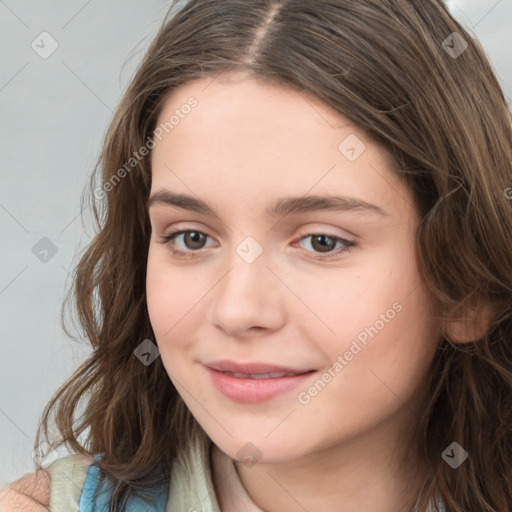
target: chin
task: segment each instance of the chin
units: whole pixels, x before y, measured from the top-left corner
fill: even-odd
[[[297,443],[293,442],[294,446],[283,446],[282,440],[277,438],[273,441],[265,439],[265,435],[258,438],[254,437],[251,441],[249,435],[243,440],[232,440],[219,443],[214,441],[218,448],[231,458],[237,461],[251,465],[258,463],[266,463],[270,464],[283,462],[292,460],[305,454],[303,448],[297,448]]]

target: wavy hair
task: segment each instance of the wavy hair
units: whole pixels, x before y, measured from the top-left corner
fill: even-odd
[[[133,156],[154,136],[156,122],[168,95],[178,86],[199,78],[215,77],[224,72],[238,73],[312,94],[360,127],[391,154],[396,172],[409,182],[421,220],[416,242],[420,272],[443,319],[464,306],[478,312],[490,305],[493,311],[492,323],[481,338],[465,343],[454,343],[442,333],[431,371],[430,388],[408,452],[428,469],[416,504],[418,512],[425,512],[438,493],[450,512],[510,512],[512,506],[512,124],[505,98],[481,45],[450,15],[441,0],[191,0],[172,4],[115,111],[87,191],[97,230],[73,271],[73,285],[62,307],[63,326],[65,305],[72,301],[81,327],[81,338],[92,346],[92,353],[45,405],[36,436],[36,449],[44,433],[51,449],[65,443],[73,452],[104,456],[97,464],[113,486],[109,510],[121,511],[129,495],[147,496],[146,490],[170,478],[172,461],[196,438],[208,444],[207,436],[188,410],[168,376],[160,358],[146,367],[132,353],[144,339],[155,339],[148,315],[145,294],[145,274],[151,229],[147,209],[151,180],[151,152],[141,158]],[[455,440],[469,453],[469,459],[455,471],[441,459],[442,452]],[[58,433],[49,434],[48,424],[53,417]]]

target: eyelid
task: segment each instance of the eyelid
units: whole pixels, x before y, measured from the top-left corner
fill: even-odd
[[[337,234],[333,231],[337,228],[327,228],[317,223],[317,224],[311,227],[311,223],[307,225],[309,227],[299,227],[298,232],[299,230],[298,238],[309,235],[322,234],[335,238],[340,238],[349,242],[356,242],[357,236],[353,234],[346,230],[342,230],[339,228],[342,232],[341,234]]]
[[[175,233],[179,231],[196,231],[204,234],[208,236],[213,239],[214,238],[210,232],[210,230],[204,226],[204,224],[195,225],[193,224],[182,222],[184,223],[177,223],[170,225],[172,226],[165,227],[160,230],[163,233]]]

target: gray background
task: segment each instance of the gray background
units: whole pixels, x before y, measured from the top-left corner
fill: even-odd
[[[0,362],[0,487],[34,469],[31,453],[38,420],[46,402],[89,352],[87,348],[67,338],[60,327],[60,307],[70,283],[69,273],[92,235],[92,224],[80,219],[80,196],[94,165],[112,113],[147,45],[157,29],[167,9],[168,2],[163,0],[130,1],[98,0],[48,1],[0,0],[0,43],[2,64],[0,70],[0,109],[2,116],[0,131],[1,179],[0,196],[0,224],[2,243],[0,286],[1,355]],[[510,106],[512,95],[512,70],[509,63],[512,44],[512,0],[457,0],[448,2],[455,15],[479,38],[490,57],[502,84]],[[47,36],[38,36],[47,31],[59,47],[45,60],[31,47],[33,40],[42,54],[50,49],[52,42]],[[60,449],[56,455],[65,455],[65,449]]]

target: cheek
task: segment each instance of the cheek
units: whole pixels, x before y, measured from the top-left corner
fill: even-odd
[[[429,309],[428,296],[422,285],[411,292],[411,288],[404,286],[397,286],[392,292],[384,291],[379,295],[381,300],[373,299],[367,310],[353,305],[341,315],[335,329],[342,334],[336,347],[334,343],[329,344],[329,361],[335,361],[340,354],[344,359],[343,368],[339,374],[342,379],[337,379],[336,392],[356,410],[363,411],[380,403],[384,409],[392,410],[397,404],[409,400],[422,385],[429,372],[438,341],[437,324],[432,319]]]
[[[393,249],[374,252],[371,256],[357,261],[357,265],[344,267],[328,271],[321,269],[315,273],[299,274],[295,280],[293,290],[308,308],[309,312],[302,306],[304,314],[296,314],[296,321],[300,321],[303,329],[310,333],[311,339],[320,336],[327,341],[328,352],[341,349],[360,334],[360,339],[364,340],[366,331],[374,325],[380,333],[383,329],[389,332],[399,327],[408,326],[410,321],[415,322],[418,311],[424,312],[425,302],[414,290],[421,282],[421,278],[406,256],[402,258],[399,252]],[[403,317],[409,317],[408,321],[402,323]]]
[[[318,346],[332,365],[338,356],[347,353],[348,364],[360,374],[368,374],[368,368],[382,368],[388,373],[403,368],[423,370],[427,368],[433,356],[438,340],[439,325],[432,316],[428,292],[417,269],[412,248],[405,244],[377,253],[354,269],[345,269],[327,280],[320,275],[318,280],[306,276],[298,288],[300,295],[307,298],[306,302],[315,316],[309,313],[303,316],[302,328],[312,340],[322,340]]]
[[[146,295],[148,312],[153,330],[159,344],[174,332],[174,327],[187,300],[184,295],[192,293],[190,287],[183,287],[181,281],[179,272],[171,272],[170,268],[165,259],[161,254],[161,250],[152,252],[151,249],[148,254],[148,262],[146,278]]]
[[[148,312],[152,328],[165,366],[169,369],[173,358],[182,351],[190,349],[193,345],[194,336],[189,335],[197,331],[202,327],[198,324],[205,321],[200,309],[209,288],[208,279],[198,279],[197,271],[192,266],[186,267],[172,266],[168,260],[169,256],[158,250],[153,252],[150,250],[148,254],[148,262],[146,278],[146,295]]]
[[[150,248],[148,255],[148,259],[146,277],[146,297],[148,312],[153,330],[158,338],[164,322],[165,322],[169,312],[173,309],[173,294],[165,293],[168,283],[167,275],[165,267],[153,250]]]

